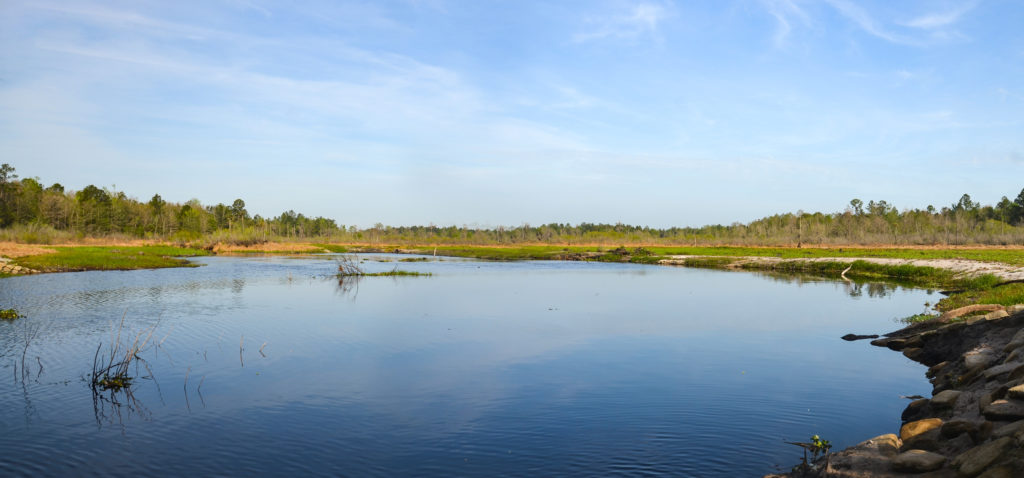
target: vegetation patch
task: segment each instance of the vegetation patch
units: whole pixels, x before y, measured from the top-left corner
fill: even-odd
[[[89,378],[89,382],[94,393],[129,391],[142,366],[148,371],[148,365],[141,355],[144,350],[153,343],[151,341],[156,325],[135,335],[133,340],[129,335],[126,340],[122,341],[122,334],[125,317],[122,317],[117,332],[106,353],[101,354],[102,343],[98,346],[94,357],[92,371]]]
[[[947,311],[974,304],[994,304],[1006,306],[1010,306],[1018,304],[1024,304],[1024,284],[1018,283],[1007,284],[1007,285],[969,290],[954,294],[939,301],[936,307],[939,311]]]
[[[0,309],[0,320],[7,321],[12,321],[14,320],[25,317],[19,313],[16,309]]]
[[[913,324],[917,323],[924,322],[938,318],[939,314],[921,313],[899,319],[899,321],[905,324]]]
[[[379,277],[383,276],[402,277],[425,276],[431,276],[434,274],[412,271],[406,271],[397,269],[397,267],[390,271],[382,272],[366,272],[354,257],[346,255],[336,259],[337,267],[337,277],[342,280],[347,277]]]
[[[56,253],[29,256],[18,258],[13,261],[19,265],[44,272],[56,272],[98,270],[126,270],[177,267],[196,267],[197,265],[178,256],[199,256],[210,255],[208,250],[167,246],[109,247],[75,246],[67,247],[56,247]]]
[[[432,276],[432,273],[426,273],[422,272],[412,271],[398,270],[397,268],[390,271],[382,272],[368,273],[364,273],[360,276],[369,277],[386,276],[409,277]]]

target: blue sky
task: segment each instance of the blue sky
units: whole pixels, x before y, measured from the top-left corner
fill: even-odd
[[[276,215],[287,209],[335,218],[342,224],[532,225],[551,222],[620,222],[663,227],[746,221],[781,211],[842,210],[851,198],[885,199],[900,208],[949,205],[965,192],[986,204],[1024,188],[1024,4],[1013,0],[870,2],[845,0],[629,1],[458,1],[436,0],[267,2],[262,0],[150,1],[0,1],[0,157],[21,174],[79,189],[89,184],[112,187],[144,200],[156,193],[173,202],[197,198],[208,204],[244,198],[253,214]]]

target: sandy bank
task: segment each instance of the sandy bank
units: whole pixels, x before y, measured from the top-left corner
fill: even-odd
[[[683,265],[686,259],[701,258],[722,258],[734,260],[727,267],[740,269],[745,264],[754,264],[767,265],[788,262],[829,262],[852,263],[856,261],[862,261],[886,265],[909,265],[944,269],[971,276],[986,274],[992,274],[1007,280],[1024,280],[1024,267],[1017,267],[1005,264],[961,259],[912,259],[868,258],[830,258],[826,257],[816,258],[787,259],[772,257],[738,256],[676,256],[666,258],[660,263]]]

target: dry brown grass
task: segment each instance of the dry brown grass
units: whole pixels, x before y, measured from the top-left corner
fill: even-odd
[[[22,244],[11,242],[0,242],[0,256],[11,258],[43,254],[55,253],[57,251],[51,247],[47,247],[36,245]]]
[[[218,243],[212,248],[215,253],[281,253],[279,252],[292,253],[323,252],[323,249],[312,244],[308,243],[274,242],[261,243],[247,246]]]

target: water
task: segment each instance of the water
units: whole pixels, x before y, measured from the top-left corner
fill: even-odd
[[[130,475],[559,476],[756,476],[796,464],[801,452],[783,441],[805,441],[816,433],[841,448],[897,428],[904,395],[928,393],[922,367],[891,351],[837,338],[846,333],[878,333],[899,327],[892,318],[918,312],[931,297],[924,291],[883,286],[778,279],[755,274],[654,266],[571,262],[498,263],[450,259],[411,263],[391,262],[408,256],[365,256],[368,271],[400,269],[434,273],[433,277],[372,277],[342,285],[327,276],[336,268],[332,258],[199,258],[201,268],[55,274],[0,280],[0,306],[17,308],[29,318],[0,325],[0,476]],[[98,345],[110,345],[112,329],[124,316],[123,338],[155,326],[152,347],[143,353],[154,378],[136,380],[131,398],[122,394],[94,396],[86,382]]]

